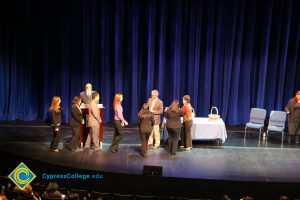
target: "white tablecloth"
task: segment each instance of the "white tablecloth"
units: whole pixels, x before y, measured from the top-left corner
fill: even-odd
[[[193,121],[193,124],[191,132],[192,136],[192,139],[199,140],[210,140],[221,139],[222,141],[222,143],[224,143],[227,137],[227,134],[225,125],[224,121],[220,118],[219,120],[215,121],[210,121],[209,118],[197,117],[195,117]],[[165,120],[164,118],[163,127],[165,124]]]
[[[221,118],[216,121],[211,121],[207,118],[203,118],[197,117],[198,118],[194,118],[193,122],[192,131],[191,129],[193,139],[221,139],[223,143],[224,143],[227,137],[227,134],[225,124],[223,120]]]

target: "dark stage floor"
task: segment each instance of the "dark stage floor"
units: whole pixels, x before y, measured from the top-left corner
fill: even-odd
[[[253,131],[248,133],[248,137],[244,139],[244,126],[227,127],[227,141],[219,147],[215,141],[193,141],[193,149],[190,151],[178,151],[176,156],[170,156],[164,146],[158,149],[149,149],[147,158],[142,157],[140,154],[139,134],[136,126],[127,127],[118,153],[113,154],[107,151],[112,139],[114,128],[109,124],[104,125],[104,147],[102,152],[95,152],[91,150],[86,150],[79,152],[72,152],[64,148],[69,141],[71,136],[71,129],[67,126],[63,126],[62,132],[63,136],[60,145],[61,150],[60,153],[54,153],[49,151],[49,141],[51,140],[52,128],[43,123],[36,122],[26,123],[8,123],[2,122],[0,125],[0,150],[3,152],[8,152],[39,161],[70,167],[108,172],[113,172],[131,174],[142,174],[144,165],[159,166],[163,166],[163,176],[168,177],[173,177],[203,179],[224,180],[252,181],[267,182],[300,182],[300,175],[298,166],[300,166],[300,145],[281,143],[281,133],[271,133],[267,142],[258,139],[258,132]]]

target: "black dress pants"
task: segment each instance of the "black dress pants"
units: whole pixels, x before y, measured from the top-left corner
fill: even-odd
[[[145,156],[147,154],[147,150],[148,140],[151,133],[152,132],[140,132],[141,146],[142,155]]]
[[[80,127],[72,127],[73,133],[72,138],[70,143],[69,148],[73,149],[77,148],[80,142]]]
[[[58,127],[59,130],[57,131],[56,132],[54,128],[54,130],[53,135],[50,146],[50,150],[56,150],[58,149],[58,145],[61,137],[61,127]]]
[[[168,134],[169,135],[168,140],[169,153],[173,155],[175,155],[177,150],[179,136],[181,131],[181,128],[167,128]]]
[[[180,146],[183,146],[187,148],[192,147],[192,141],[191,132],[191,128],[193,124],[193,121],[187,121],[182,124],[182,129],[180,135],[181,139],[180,144]]]
[[[121,140],[123,136],[123,131],[124,127],[121,125],[121,121],[119,120],[114,120],[115,126],[115,132],[112,143],[110,147],[111,151],[116,151],[114,152],[118,151],[118,147]]]

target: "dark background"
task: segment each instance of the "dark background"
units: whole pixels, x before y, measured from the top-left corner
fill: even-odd
[[[137,120],[137,112],[150,95],[152,89],[158,89],[166,107],[175,99],[181,99],[184,94],[189,94],[197,116],[207,116],[212,106],[217,106],[221,116],[227,124],[232,125],[244,123],[249,120],[250,107],[263,107],[269,112],[274,109],[282,110],[288,101],[300,87],[300,1],[296,0],[144,0],[92,0],[88,1],[82,0],[29,0],[19,1],[13,0],[0,3],[0,120],[46,120],[52,96],[57,95],[61,96],[64,109],[64,120],[68,119],[72,98],[84,90],[85,83],[91,82],[94,90],[100,91],[101,100],[106,108],[103,120],[107,122],[113,119],[112,101],[115,93],[124,93],[123,105],[125,117],[134,124]]]

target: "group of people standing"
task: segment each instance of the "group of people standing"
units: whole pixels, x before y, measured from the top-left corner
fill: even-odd
[[[188,150],[192,150],[192,143],[191,128],[193,123],[194,111],[190,102],[190,96],[186,95],[182,97],[183,106],[180,110],[178,100],[173,100],[170,106],[164,109],[162,100],[158,99],[159,93],[157,90],[153,90],[147,103],[144,103],[138,114],[138,125],[140,134],[141,146],[141,152],[142,156],[146,156],[148,147],[155,149],[160,147],[160,130],[161,116],[163,113],[166,120],[166,125],[168,133],[168,150],[171,155],[175,155],[179,143],[181,148]],[[102,121],[97,104],[100,98],[99,93],[92,90],[92,85],[88,83],[84,91],[80,93],[80,96],[75,96],[72,103],[70,121],[70,125],[73,131],[73,135],[69,146],[70,150],[75,151],[79,149],[78,144],[80,140],[80,126],[86,123],[90,129],[85,144],[84,149],[91,148],[91,143],[93,143],[93,148],[96,152],[102,150],[102,141],[99,141],[99,129]],[[289,143],[294,142],[299,144],[300,130],[300,89],[291,100],[290,99],[286,107],[286,111],[288,115],[288,139]],[[123,109],[122,104],[123,98],[123,94],[116,94],[113,101],[115,131],[112,143],[109,148],[112,153],[118,152],[118,148],[124,132],[124,126],[129,125],[123,115]],[[49,109],[51,113],[54,130],[50,146],[50,150],[54,152],[58,152],[58,146],[61,135],[61,114],[63,110],[60,106],[61,100],[59,96],[54,96],[51,105]],[[88,104],[88,114],[84,117],[80,108],[81,103]]]
[[[86,90],[80,93],[80,96],[75,96],[72,103],[70,119],[70,125],[73,131],[72,139],[68,148],[73,151],[83,150],[77,146],[80,142],[80,125],[85,124],[90,129],[85,142],[84,149],[90,149],[92,143],[94,151],[98,151],[102,150],[103,141],[99,141],[99,131],[102,120],[100,116],[100,112],[97,105],[99,101],[100,97],[99,93],[92,90],[92,86],[89,82],[85,87]],[[49,109],[51,113],[52,118],[52,122],[54,129],[52,140],[50,146],[50,150],[54,152],[59,152],[58,147],[61,135],[61,114],[63,110],[60,106],[61,100],[59,96],[54,96],[51,105]],[[113,141],[113,143],[110,148],[112,152],[117,152],[119,143],[122,137],[123,131],[123,126],[128,125],[128,122],[124,119],[123,114],[123,110],[121,104],[123,98],[123,94],[116,94],[114,99],[114,103],[115,117],[114,115],[116,129]],[[80,108],[81,103],[88,104],[88,112],[86,116],[83,116],[82,111]]]
[[[183,106],[181,110],[179,107],[179,101],[174,99],[170,106],[165,108],[164,114],[166,121],[166,125],[168,133],[168,150],[171,155],[175,155],[177,150],[179,138],[179,135],[181,139],[180,142],[180,148],[184,148],[191,151],[192,147],[191,129],[193,122],[194,112],[192,107],[190,103],[190,98],[188,95],[184,95],[182,101],[183,99]],[[163,103],[158,97],[159,94],[157,90],[153,90],[151,94],[151,98],[142,107],[138,114],[138,124],[140,132],[141,143],[142,151],[142,156],[146,156],[148,147],[157,148],[160,146],[160,134],[159,127],[160,121],[160,116],[163,112]],[[183,117],[183,121],[182,123],[181,117]],[[154,145],[153,142],[153,137],[154,139]]]
[[[102,141],[99,141],[99,129],[102,121],[97,104],[100,98],[100,96],[98,92],[92,90],[92,86],[89,82],[85,88],[86,90],[80,93],[80,96],[75,96],[72,103],[70,119],[70,126],[72,127],[73,133],[69,148],[73,151],[82,150],[78,146],[80,139],[80,126],[85,123],[90,129],[85,142],[84,149],[91,148],[91,144],[93,143],[93,148],[96,152],[102,150]],[[175,155],[178,146],[179,134],[181,138],[180,147],[188,150],[192,149],[191,127],[193,122],[193,109],[190,103],[190,97],[186,94],[183,98],[183,106],[180,110],[178,100],[174,100],[171,105],[165,109],[166,124],[169,135],[168,143],[170,154]],[[138,114],[138,123],[141,141],[141,152],[142,156],[146,156],[148,147],[155,149],[160,147],[160,131],[161,115],[164,113],[163,102],[158,98],[159,94],[157,90],[153,90],[147,103],[144,104]],[[113,153],[118,152],[118,148],[124,133],[124,126],[128,125],[128,124],[123,115],[123,109],[122,104],[123,98],[123,94],[115,94],[113,105],[114,113],[114,121],[115,131],[113,139],[109,149]],[[61,135],[61,114],[63,110],[60,106],[61,100],[59,96],[54,96],[51,105],[49,109],[51,113],[54,130],[50,146],[50,150],[54,152],[59,152],[58,147]],[[88,104],[88,114],[84,117],[80,108],[81,103]],[[181,122],[181,117],[183,117],[183,122]]]

